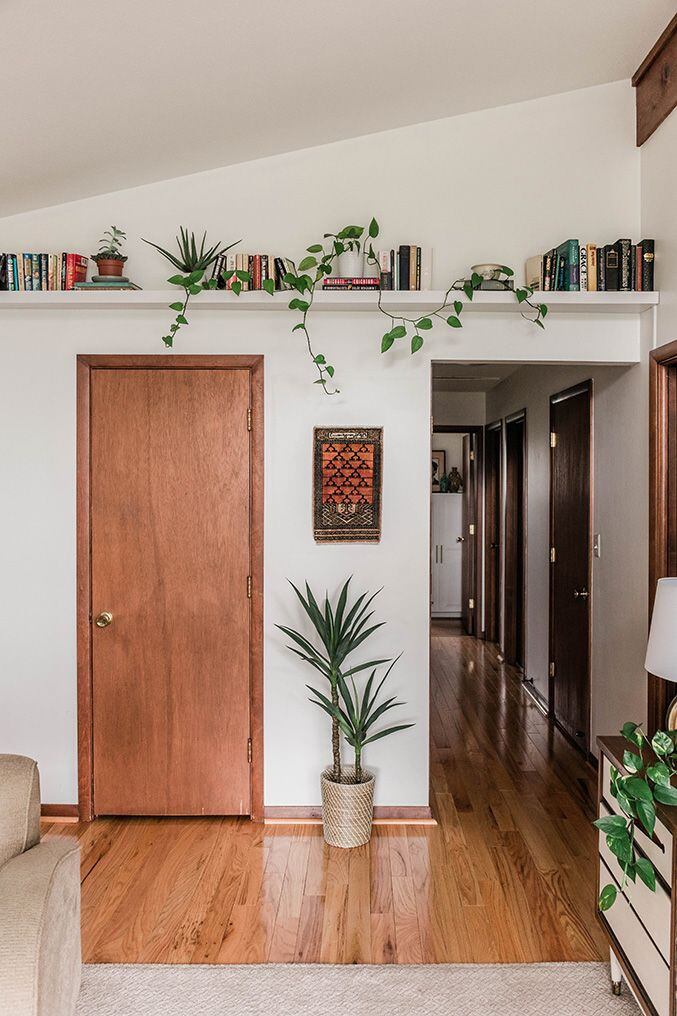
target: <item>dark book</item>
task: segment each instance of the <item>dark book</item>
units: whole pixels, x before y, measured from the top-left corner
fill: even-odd
[[[284,259],[280,257],[275,257],[274,262],[276,289],[287,290],[291,288],[290,285],[283,281],[284,277],[287,273],[287,269],[285,265]]]
[[[631,247],[631,258],[630,287],[631,291],[635,291],[636,289],[637,254],[637,245],[633,244]]]
[[[39,254],[40,266],[40,288],[43,290],[49,290],[49,278],[48,255],[44,253]]]
[[[390,255],[391,290],[396,290],[399,288],[398,277],[398,269],[397,252],[391,248]]]
[[[614,245],[614,249],[618,252],[618,291],[631,291],[632,287],[631,280],[631,264],[632,244],[630,239],[618,239]]]
[[[0,254],[0,291],[8,291],[7,263],[7,254]]]
[[[597,291],[606,291],[606,262],[607,246],[602,246],[597,248],[598,257],[597,264]]]
[[[416,285],[415,287],[418,292],[421,288],[421,256],[422,252],[420,246],[416,246]]]
[[[67,253],[63,252],[61,255],[61,259],[60,263],[61,267],[61,284],[60,286],[61,290],[66,290],[67,278]]]
[[[578,291],[580,287],[579,277],[580,249],[579,241],[575,239],[569,239],[558,246],[557,253],[564,265],[560,286],[560,277],[558,273],[558,284],[557,288],[566,291]]]
[[[551,250],[546,253],[545,258],[544,289],[546,291],[550,291],[554,289],[553,280],[554,282],[554,250]]]
[[[18,272],[16,256],[12,254],[7,254],[8,291],[18,291]]]
[[[608,245],[605,248],[606,291],[615,292],[619,291],[620,279],[620,245],[617,243]]]
[[[640,241],[642,253],[641,260],[641,287],[642,291],[653,291],[655,282],[654,272],[655,258],[655,241],[652,239],[644,239]]]
[[[400,245],[399,250],[399,270],[400,290],[409,290],[410,286],[409,282],[410,278],[410,245]]]
[[[25,291],[32,291],[33,287],[32,260],[30,253],[24,253],[17,256],[22,259],[23,265],[24,287]]]

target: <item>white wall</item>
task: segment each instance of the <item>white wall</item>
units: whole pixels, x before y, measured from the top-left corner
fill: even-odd
[[[593,381],[593,532],[601,534],[601,557],[593,560],[592,609],[592,682],[591,745],[594,751],[596,736],[616,733],[626,720],[643,721],[646,709],[646,682],[643,668],[647,623],[648,524],[648,370],[646,360],[631,368],[597,367],[523,367],[487,394],[487,413],[492,420],[527,407],[527,626],[526,674],[546,701],[548,693],[549,492],[549,396],[590,377]]]
[[[657,346],[677,339],[677,112],[673,111],[641,148],[641,238],[655,238],[656,245],[655,285],[661,292],[656,339]]]
[[[447,474],[454,465],[462,475],[463,471],[463,434],[459,433],[437,433],[433,435],[432,444],[434,450],[441,450],[445,451],[446,461],[446,468]]]
[[[378,613],[390,622],[373,641],[376,651],[405,651],[392,681],[416,727],[372,746],[367,761],[378,770],[378,803],[420,806],[428,801],[428,676],[430,359],[528,361],[613,361],[638,344],[634,317],[552,314],[542,334],[518,317],[473,311],[462,330],[435,329],[417,358],[400,349],[383,358],[378,351],[383,324],[375,314],[320,314],[316,318],[317,345],[335,362],[342,395],[327,399],[314,387],[301,342],[289,333],[293,319],[286,313],[222,313],[197,309],[177,342],[177,353],[264,353],[266,358],[265,625],[265,799],[268,805],[310,805],[318,801],[318,771],[328,756],[326,722],[307,702],[302,674],[274,628],[276,621],[301,621],[286,588],[287,576],[334,589],[351,572],[358,587],[385,586]],[[520,267],[525,257],[570,235],[612,238],[638,228],[639,157],[632,145],[633,112],[630,86],[615,84],[373,136],[108,195],[0,221],[0,249],[74,249],[90,253],[102,228],[112,221],[129,231],[130,274],[145,287],[156,286],[171,273],[160,258],[137,239],[141,234],[168,245],[181,222],[227,241],[243,236],[243,248],[297,253],[328,229],[375,214],[381,218],[386,242],[417,241],[434,246],[437,286],[478,260],[494,259]],[[80,353],[163,353],[160,337],[171,317],[165,311],[11,311],[0,309],[0,458],[3,468],[0,633],[0,747],[28,754],[41,762],[44,800],[65,803],[76,799],[75,574],[75,354]],[[312,426],[360,423],[385,427],[383,540],[379,546],[317,547],[312,540],[310,505]]]
[[[484,392],[455,392],[433,391],[432,401],[433,411],[433,421],[435,425],[480,426],[486,422],[486,397]]]

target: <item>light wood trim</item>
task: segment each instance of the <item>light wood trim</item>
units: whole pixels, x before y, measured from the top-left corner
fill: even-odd
[[[661,35],[632,77],[632,84],[636,91],[636,143],[639,148],[670,114],[677,104],[677,13]]]
[[[77,478],[76,501],[77,533],[77,687],[78,713],[78,809],[81,822],[94,819],[93,796],[92,665],[90,608],[91,602],[90,431],[91,422],[90,405],[91,370],[99,368],[112,369],[247,369],[250,374],[250,394],[252,414],[250,477],[251,514],[250,549],[252,584],[250,643],[250,734],[252,742],[251,789],[251,819],[260,822],[263,818],[263,583],[264,469],[264,409],[263,386],[264,359],[262,355],[77,355]]]

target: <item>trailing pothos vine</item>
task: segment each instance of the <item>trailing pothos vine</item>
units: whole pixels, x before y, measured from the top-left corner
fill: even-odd
[[[311,244],[299,264],[289,260],[293,270],[284,274],[283,283],[295,292],[288,304],[290,310],[300,312],[301,318],[292,328],[292,332],[301,332],[317,376],[314,383],[321,386],[327,395],[339,394],[334,382],[335,368],[322,353],[315,350],[310,331],[309,322],[316,290],[325,278],[331,275],[336,261],[346,251],[363,250],[375,277],[380,277],[380,264],[372,242],[379,236],[379,223],[372,217],[369,226],[347,225],[335,233],[325,233],[322,243]],[[409,315],[400,310],[394,312],[384,306],[384,289],[379,289],[375,308],[388,319],[390,326],[381,338],[381,352],[385,353],[399,341],[409,338],[412,356],[424,346],[424,334],[432,329],[436,318],[451,328],[461,328],[464,303],[460,296],[461,291],[469,302],[482,284],[482,277],[474,272],[470,278],[460,278],[449,286],[439,304],[424,315]],[[189,299],[203,291],[217,288],[218,279],[205,277],[217,258],[235,244],[224,247],[218,244],[205,249],[206,235],[198,251],[194,236],[182,227],[177,242],[180,254],[174,255],[155,244],[150,244],[182,272],[167,281],[185,290],[183,299],[169,305],[176,317],[163,341],[171,347],[178,328],[189,323],[186,314]],[[527,286],[512,291],[508,282],[515,275],[511,268],[502,265],[500,272],[507,292],[512,292],[523,316],[541,329],[548,310],[545,304],[533,301],[534,290]],[[221,272],[222,279],[238,297],[242,292],[244,284],[251,282],[250,273],[243,270]],[[261,285],[272,297],[276,291],[273,279],[265,279]]]

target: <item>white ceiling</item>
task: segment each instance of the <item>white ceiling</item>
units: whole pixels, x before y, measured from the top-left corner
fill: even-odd
[[[433,391],[440,392],[487,392],[519,369],[520,364],[500,363],[465,363],[435,362],[432,368],[432,383]]]
[[[377,131],[629,77],[674,13],[674,0],[566,0],[566,4],[536,0],[339,0],[292,0],[252,3],[230,0],[93,0],[4,0],[0,5],[0,63],[3,100],[0,104],[0,216],[19,211]]]

